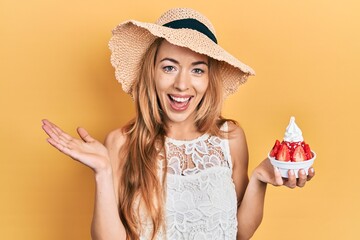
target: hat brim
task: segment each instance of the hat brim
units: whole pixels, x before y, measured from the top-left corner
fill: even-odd
[[[125,92],[131,94],[132,89],[132,85],[140,68],[141,60],[148,48],[156,38],[163,38],[172,44],[179,46],[188,48],[195,52],[208,56],[220,62],[220,76],[223,80],[224,92],[225,96],[234,93],[240,85],[246,82],[248,76],[255,75],[254,70],[234,57],[217,44],[203,34],[195,30],[189,29],[174,29],[156,24],[152,23],[146,23],[133,20],[129,20],[117,26],[113,31],[113,35],[109,43],[109,47],[111,51],[111,62],[115,70],[116,79],[122,84],[122,87]]]

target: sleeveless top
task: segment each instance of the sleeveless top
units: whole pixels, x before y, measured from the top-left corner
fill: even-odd
[[[169,138],[166,138],[165,143],[167,163],[166,198],[165,215],[166,233],[159,231],[156,236],[157,240],[163,239],[180,240],[189,240],[193,239],[200,240],[235,240],[237,233],[237,200],[234,183],[232,177],[232,164],[228,140],[205,134],[196,139],[188,141],[181,141]],[[140,209],[141,228],[140,235],[140,240],[150,240],[152,231],[152,223]],[[160,161],[159,170],[163,168]],[[227,128],[226,122],[222,128]]]

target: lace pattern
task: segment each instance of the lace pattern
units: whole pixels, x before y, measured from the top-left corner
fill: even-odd
[[[237,211],[237,203],[235,191],[231,176],[231,169],[222,167],[213,167],[195,175],[183,177],[169,174],[168,181],[166,210],[167,214],[166,218],[167,230],[167,239],[205,239],[209,240],[228,239],[236,239],[237,225],[236,213]]]
[[[232,178],[232,166],[228,143],[228,140],[205,134],[203,136],[191,141],[180,141],[168,138],[165,141],[167,164],[166,215],[166,233],[160,231],[157,235],[157,239],[186,240],[184,239],[209,240],[232,240],[236,239],[237,229],[237,201],[235,187]],[[142,239],[149,239],[152,225],[144,217],[142,227]],[[159,165],[159,173],[161,169],[161,165]]]
[[[229,155],[225,155],[224,149],[226,148],[227,141],[222,140],[218,137],[205,134],[200,137],[194,140],[190,141],[181,141],[168,138],[167,139],[165,144],[167,156],[166,156],[168,161],[167,170],[169,174],[182,175],[191,175],[196,174],[206,169],[216,166],[221,166],[230,167],[229,162],[230,162]]]

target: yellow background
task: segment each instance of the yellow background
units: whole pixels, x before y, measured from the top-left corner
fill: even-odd
[[[246,131],[250,152],[250,171],[264,158],[276,139],[281,139],[291,115],[296,116],[297,122],[303,131],[305,139],[318,154],[315,164],[317,175],[305,188],[294,190],[269,186],[266,199],[264,221],[252,239],[360,239],[360,193],[358,185],[360,166],[359,150],[360,116],[359,110],[360,96],[360,3],[355,0],[331,1],[327,0],[215,1],[152,1],[76,0],[70,1],[40,0],[22,1],[0,0],[0,112],[0,142],[1,154],[0,177],[0,239],[88,239],[93,206],[94,184],[92,171],[62,155],[47,144],[45,135],[41,129],[41,118],[49,118],[74,135],[76,126],[83,126],[99,140],[103,140],[107,132],[125,123],[134,113],[131,99],[121,91],[121,86],[116,81],[109,60],[110,53],[107,46],[111,29],[124,20],[132,18],[152,22],[168,8],[180,6],[193,7],[210,18],[216,29],[220,45],[256,70],[257,76],[249,79],[239,92],[229,98],[224,107],[224,115],[239,121]]]

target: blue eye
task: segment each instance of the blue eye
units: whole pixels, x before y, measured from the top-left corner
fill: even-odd
[[[166,72],[171,72],[175,70],[175,67],[171,66],[167,66],[163,67],[163,70]]]
[[[193,71],[194,73],[199,75],[204,73],[205,71],[199,68],[195,68],[197,69],[193,69]]]

